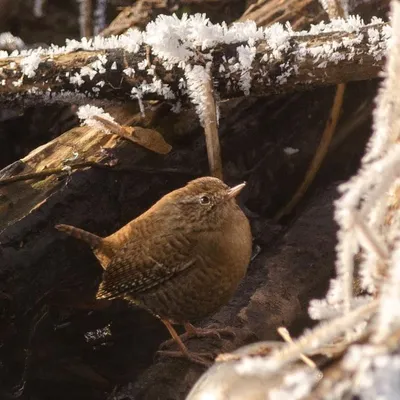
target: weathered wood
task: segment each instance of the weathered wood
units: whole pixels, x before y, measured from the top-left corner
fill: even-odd
[[[281,46],[279,51],[269,45],[267,41],[258,41],[256,54],[250,69],[245,73],[249,75],[249,95],[258,96],[312,89],[319,86],[376,78],[382,69],[387,41],[385,33],[389,26],[384,23],[374,23],[354,32],[341,31],[322,33],[315,35],[306,34],[302,35],[292,34],[285,39],[286,46]],[[11,57],[0,60],[0,103],[17,102],[15,103],[49,101],[49,91],[52,96],[65,91],[80,93],[92,98],[124,101],[133,99],[132,89],[137,87],[140,92],[143,84],[152,84],[153,77],[146,68],[142,69],[137,66],[147,60],[148,55],[144,45],[137,54],[128,52],[123,49],[114,49],[98,51],[78,51],[56,55],[43,55],[34,77],[29,78],[23,75],[22,57]],[[216,88],[221,99],[240,97],[244,95],[242,82],[243,70],[239,67],[232,70],[231,56],[237,59],[237,48],[243,44],[221,45],[212,50],[213,62],[211,73]],[[175,99],[186,98],[179,89],[179,81],[185,78],[184,70],[176,66],[170,70],[166,70],[161,59],[152,56],[152,67],[156,78],[169,88],[170,92]],[[141,94],[142,99],[164,99],[164,95],[155,89]],[[96,72],[91,65],[97,61],[99,56],[105,57],[104,71]],[[75,75],[80,76],[83,68],[90,68],[95,76],[82,75],[78,83],[72,79]],[[378,42],[372,44],[368,32],[372,28],[377,31]],[[135,74],[131,77],[123,72],[128,66],[134,68]],[[191,62],[196,63],[195,57]]]
[[[239,21],[254,20],[260,26],[267,26],[271,21],[283,23],[290,22],[294,30],[302,29],[306,29],[311,25],[323,21],[329,21],[329,17],[323,8],[320,1],[316,0],[283,0],[279,1],[259,0],[249,6],[240,18]],[[372,0],[367,3],[349,3],[347,7],[351,7],[348,11],[350,15],[362,15],[365,21],[373,17],[386,18],[390,2],[387,0]]]
[[[166,378],[164,386],[158,381],[151,393],[171,393],[182,398],[201,371],[197,367],[182,361],[162,359],[152,363],[158,346],[168,335],[163,326],[146,313],[130,307],[125,302],[99,303],[93,301],[101,270],[87,246],[54,231],[55,223],[73,224],[101,235],[109,234],[142,212],[162,195],[198,175],[209,174],[203,132],[193,111],[187,110],[178,115],[171,113],[168,105],[164,103],[146,107],[146,120],[140,119],[137,105],[118,116],[117,109],[107,109],[117,120],[157,129],[173,147],[168,155],[158,155],[125,140],[81,128],[68,132],[0,172],[0,176],[11,176],[60,166],[77,151],[77,162],[92,159],[99,163],[119,161],[113,168],[75,170],[69,175],[20,182],[0,188],[0,343],[0,376],[4,377],[4,399],[21,377],[27,349],[31,352],[26,391],[40,398],[46,390],[54,398],[70,400],[72,390],[89,400],[105,399],[105,392],[111,392],[115,384],[133,382],[122,389],[129,394],[134,390],[145,398],[158,374]],[[236,342],[193,341],[190,346],[230,350],[257,337],[248,335],[248,327],[262,338],[275,337],[275,327],[282,323],[291,325],[295,334],[307,324],[305,303],[326,285],[331,266],[325,263],[327,253],[332,257],[334,227],[327,211],[331,208],[329,193],[323,207],[316,206],[297,227],[297,234],[281,238],[279,227],[270,227],[267,219],[290,197],[301,180],[319,140],[329,109],[333,92],[331,87],[310,92],[264,98],[241,98],[221,103],[220,134],[224,175],[227,183],[248,182],[248,186],[240,200],[250,217],[256,246],[261,246],[261,252],[250,268],[248,278],[233,301],[211,320],[221,325],[239,325]],[[353,171],[368,136],[375,83],[364,82],[349,85],[342,117],[329,155],[316,183],[322,190],[330,181],[346,177],[349,171]],[[309,229],[324,233],[320,245],[321,254],[304,251],[293,274],[286,267],[297,258],[296,248],[309,249],[313,239],[306,241]],[[109,325],[111,335],[86,342],[84,334]],[[286,318],[283,322],[277,313],[269,313],[265,320],[256,316],[260,312],[265,316],[264,301],[270,310],[279,306]],[[320,257],[325,262],[321,269],[305,268],[303,264]],[[290,156],[283,151],[289,147],[300,151]],[[178,378],[183,381],[174,387]],[[293,301],[285,300],[288,295]]]
[[[128,28],[135,27],[139,29],[144,29],[148,22],[153,21],[159,14],[171,14],[173,11],[179,14],[183,11],[192,14],[197,12],[206,13],[209,18],[214,22],[224,22],[229,23],[238,19],[243,12],[246,6],[244,0],[146,0],[137,0],[132,5],[125,7],[115,19],[101,33],[102,36],[118,35],[124,33]]]
[[[178,117],[168,112],[165,104],[160,104],[145,126],[157,127],[173,149],[166,155],[156,154],[129,141],[83,128],[74,129],[39,148],[22,160],[1,171],[1,178],[60,166],[77,152],[79,157],[71,163],[93,161],[99,163],[119,161],[112,168],[73,170],[70,175],[18,182],[0,188],[0,241],[2,248],[0,259],[1,324],[0,335],[3,346],[0,353],[4,365],[17,364],[22,374],[25,353],[19,353],[20,348],[30,348],[34,355],[27,379],[34,391],[36,381],[45,380],[48,390],[60,391],[50,383],[64,375],[76,383],[76,372],[89,367],[109,383],[107,388],[111,389],[114,373],[108,360],[111,356],[120,367],[132,371],[125,379],[135,380],[137,372],[150,363],[159,343],[168,336],[163,327],[149,316],[118,302],[111,304],[94,302],[94,295],[100,278],[101,270],[91,252],[85,245],[63,235],[53,228],[56,223],[66,223],[81,227],[100,235],[108,235],[142,212],[161,196],[198,175],[206,175],[208,171],[204,134],[193,112],[187,111]],[[220,137],[225,181],[230,184],[246,180],[249,187],[240,200],[250,215],[256,243],[264,249],[277,234],[272,233],[264,217],[272,214],[286,196],[292,193],[302,175],[317,144],[324,120],[321,116],[321,105],[328,116],[329,99],[315,107],[312,101],[313,96],[310,92],[307,99],[300,95],[296,99],[267,102],[258,98],[221,103]],[[89,343],[76,341],[88,331],[104,327],[111,322],[111,342],[102,351],[103,356],[97,362],[73,359],[73,355],[79,356],[82,346],[91,354],[97,354]],[[255,281],[250,277],[246,296],[241,291],[233,304],[245,306],[253,291],[267,276],[264,271]],[[52,310],[38,328],[40,340],[30,345],[27,338],[45,306]],[[339,146],[331,161],[342,160],[335,167],[328,163],[326,179],[331,179],[346,168]],[[120,123],[124,123],[132,111],[128,107],[123,115],[107,109]],[[285,156],[282,149],[289,146],[300,150],[295,156]],[[221,314],[214,319],[221,324],[229,324],[234,320]],[[138,348],[125,343],[130,337],[136,337],[140,344]],[[356,146],[346,146],[347,159],[351,147],[360,148],[360,135],[356,135]],[[357,101],[349,101],[346,113],[357,108]],[[73,366],[74,374],[62,372],[64,364]],[[352,93],[356,100],[362,88],[359,83]],[[93,309],[91,318],[78,309]],[[190,374],[191,364],[182,363],[182,368]],[[78,375],[87,386],[93,381]],[[271,116],[267,128],[264,121],[264,115]],[[368,132],[365,126],[356,127],[359,132]],[[238,343],[224,343],[232,350]],[[172,361],[162,360],[161,369]],[[54,331],[54,326],[70,324]],[[289,107],[300,112],[288,113]],[[125,320],[132,324],[121,326]],[[250,270],[258,270],[257,263]],[[60,355],[54,359],[53,351]]]

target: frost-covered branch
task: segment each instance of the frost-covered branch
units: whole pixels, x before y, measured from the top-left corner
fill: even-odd
[[[263,95],[290,91],[318,86],[377,77],[382,67],[391,30],[389,25],[376,18],[366,25],[356,16],[346,21],[339,19],[327,24],[322,23],[314,26],[309,31],[295,32],[287,25],[275,24],[265,29],[259,28],[251,21],[233,24],[229,28],[225,25],[211,24],[205,16],[197,14],[189,17],[159,16],[156,21],[149,24],[144,33],[131,29],[124,35],[108,38],[97,37],[91,40],[70,41],[63,47],[52,46],[48,49],[6,54],[0,60],[0,94],[2,102],[47,99],[51,96],[68,92],[79,93],[92,98],[119,100],[136,99],[175,99],[190,96],[185,68],[195,65],[207,66],[213,77],[215,90],[222,99],[249,95]]]

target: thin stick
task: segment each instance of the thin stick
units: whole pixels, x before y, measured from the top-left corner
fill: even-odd
[[[80,25],[80,33],[82,37],[89,37],[93,36],[93,0],[78,0],[79,2],[80,10],[80,15],[79,19]]]
[[[156,169],[148,167],[115,167],[112,165],[102,164],[90,161],[85,162],[68,165],[68,170],[64,167],[47,169],[39,172],[28,173],[6,178],[0,179],[0,187],[8,185],[16,182],[30,180],[39,180],[52,175],[59,176],[68,175],[71,170],[81,170],[89,167],[110,170],[118,172],[132,172],[155,173],[159,173],[178,174],[187,175],[191,177],[196,177],[202,174],[187,170],[181,170],[172,168]]]
[[[223,180],[222,164],[220,150],[220,146],[218,130],[218,124],[216,106],[215,99],[213,93],[212,82],[211,78],[204,84],[207,98],[206,105],[204,125],[205,134],[210,173],[211,175]]]
[[[70,170],[82,169],[87,167],[91,167],[97,163],[91,162],[82,162],[84,163],[79,163],[71,165],[61,167],[57,168],[51,168],[43,170],[43,171],[24,174],[19,175],[7,178],[0,179],[0,187],[16,182],[21,181],[32,180],[30,179],[39,180],[46,177],[53,175],[68,175]]]

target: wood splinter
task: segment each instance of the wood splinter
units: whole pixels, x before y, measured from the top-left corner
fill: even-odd
[[[211,175],[222,180],[223,178],[222,166],[218,128],[218,122],[216,104],[213,92],[212,81],[211,77],[204,83],[204,87],[207,99],[205,106],[204,129],[210,172]]]

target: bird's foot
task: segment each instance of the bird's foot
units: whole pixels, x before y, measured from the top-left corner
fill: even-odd
[[[184,322],[184,326],[187,332],[179,336],[169,320],[161,319],[161,320],[167,328],[173,338],[172,340],[168,340],[161,344],[160,349],[162,349],[173,343],[177,344],[180,350],[180,351],[159,350],[157,354],[172,357],[183,357],[195,363],[208,367],[213,363],[216,355],[211,352],[201,353],[190,352],[182,341],[191,337],[206,337],[213,336],[219,339],[224,335],[235,336],[235,333],[232,328],[224,328],[220,329],[216,328],[207,328],[209,329],[196,328],[188,322]]]
[[[197,328],[190,324],[191,323],[186,323],[185,326],[186,332],[189,338],[192,337],[214,337],[220,339],[225,336],[234,339],[236,336],[235,330],[231,327],[217,328],[209,327],[211,328]]]
[[[190,361],[199,365],[207,367],[207,368],[211,366],[216,355],[209,352],[208,353],[186,352],[184,353],[180,351],[169,351],[159,350],[156,354],[163,356],[175,358],[185,358]]]
[[[197,328],[193,326],[193,325],[189,323],[184,324],[186,332],[178,336],[182,342],[184,342],[191,338],[197,337],[198,338],[209,337],[213,337],[217,339],[220,339],[225,336],[225,337],[236,338],[236,333],[232,327],[218,328]],[[167,348],[177,342],[173,339],[168,339],[162,343],[159,347],[161,350]]]

